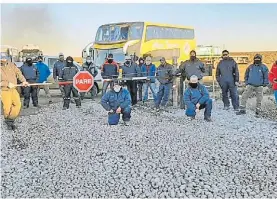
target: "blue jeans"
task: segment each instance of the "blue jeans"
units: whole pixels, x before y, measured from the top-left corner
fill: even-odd
[[[275,92],[274,90],[274,94],[276,103],[277,105],[277,90]]]
[[[144,101],[148,100],[148,89],[150,86],[150,89],[153,95],[154,99],[154,101],[156,101],[157,95],[155,91],[156,87],[155,83],[143,83],[144,94],[143,101]]]
[[[222,90],[222,100],[224,104],[224,107],[228,107],[230,106],[229,97],[229,92],[230,90],[230,94],[232,105],[234,109],[238,109],[239,107],[239,98],[237,88],[234,83],[224,82],[223,81],[220,85]]]
[[[113,114],[108,114],[108,123],[111,125],[116,125],[118,124],[120,119],[120,115],[116,113],[111,113]],[[122,118],[123,121],[130,121],[131,115],[131,108],[129,107],[125,109],[123,109],[121,110]]]
[[[202,110],[200,109],[205,109],[204,113],[204,117],[206,118],[211,117],[212,105],[212,99],[209,99],[205,104],[201,104],[199,109]],[[195,104],[190,104],[189,106],[188,104],[186,111],[186,115],[190,117],[194,117],[196,114],[196,108]]]
[[[168,83],[170,84],[160,84],[158,93],[157,94],[157,99],[155,103],[156,107],[159,107],[161,104],[161,106],[165,106],[167,103],[169,98],[170,92],[172,88],[172,83]]]

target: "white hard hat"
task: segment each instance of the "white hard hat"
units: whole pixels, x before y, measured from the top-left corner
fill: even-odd
[[[190,83],[198,83],[198,77],[196,75],[192,75],[189,80]]]

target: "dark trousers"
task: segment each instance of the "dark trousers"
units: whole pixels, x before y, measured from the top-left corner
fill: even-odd
[[[120,119],[120,115],[116,113],[109,113],[108,116],[108,123],[111,125],[116,125],[118,124]],[[127,109],[122,109],[121,112],[122,116],[122,120],[126,122],[130,121],[131,117],[131,109],[129,108],[125,108]]]
[[[139,100],[140,101],[142,101],[142,96],[143,84],[144,83],[140,82],[139,81],[138,86]]]
[[[129,91],[131,96],[132,104],[133,105],[137,104],[137,82],[135,81],[127,80],[126,82],[127,88]]]
[[[234,83],[224,82],[223,81],[220,85],[222,90],[222,100],[224,104],[224,107],[228,107],[230,106],[229,95],[229,91],[230,93],[230,94],[232,105],[234,109],[238,109],[239,107],[239,98],[237,88]]]
[[[200,105],[199,110],[204,109],[205,109],[204,113],[204,117],[207,118],[211,117],[212,105],[212,99],[210,99],[205,102],[205,103]],[[186,115],[190,117],[194,117],[196,114],[196,105],[192,103],[188,104],[187,103]]]
[[[71,97],[70,96],[72,92],[73,96],[73,97],[75,101],[76,105],[77,106],[81,106],[81,102],[78,91],[73,87],[73,84],[68,84],[64,86],[65,95],[64,98],[64,103],[63,107],[69,108],[70,100]]]
[[[27,87],[24,87],[23,89],[24,97],[24,101],[23,105],[28,107],[30,102],[30,98],[32,98],[32,102],[34,106],[37,106],[38,104],[38,87],[36,86],[31,86]]]

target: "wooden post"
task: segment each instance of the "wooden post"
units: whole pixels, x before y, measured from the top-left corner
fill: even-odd
[[[173,106],[177,107],[178,105],[178,92],[179,88],[178,88],[179,86],[177,78],[174,78],[173,82],[173,86],[174,86],[172,89],[172,102]],[[173,57],[172,64],[174,68],[173,69],[174,74],[177,69],[178,64],[177,61],[177,57]]]

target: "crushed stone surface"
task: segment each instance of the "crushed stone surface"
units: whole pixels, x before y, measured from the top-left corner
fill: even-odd
[[[131,119],[130,126],[107,126],[107,114],[98,103],[84,100],[81,109],[77,109],[74,104],[70,104],[70,109],[65,111],[61,110],[61,103],[54,104],[49,107],[41,107],[36,115],[22,116],[17,121],[18,130],[14,132],[8,131],[2,121],[1,152],[1,190],[3,198],[12,197],[109,197],[141,197],[177,198],[184,197],[199,197],[203,198],[220,197],[236,197],[277,198],[277,126],[276,121],[254,117],[254,113],[250,111],[245,116],[236,116],[233,110],[224,111],[220,102],[216,102],[213,109],[212,122],[204,122],[202,110],[193,121],[184,116],[184,110],[171,109],[158,115],[150,111],[150,105],[134,108]]]

